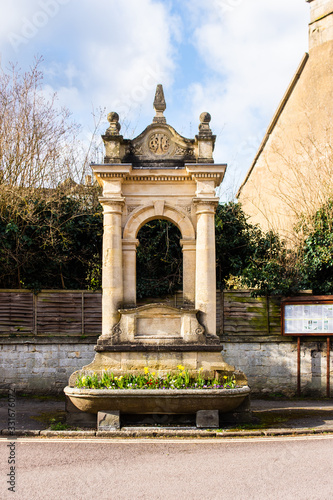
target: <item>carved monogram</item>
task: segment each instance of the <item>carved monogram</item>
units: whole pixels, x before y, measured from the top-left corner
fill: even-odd
[[[154,154],[161,155],[167,153],[170,147],[170,142],[168,137],[164,134],[160,133],[157,133],[152,135],[149,139],[148,146],[151,152],[156,153]]]

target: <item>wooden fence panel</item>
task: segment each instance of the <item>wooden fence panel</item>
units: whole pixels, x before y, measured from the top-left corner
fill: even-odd
[[[280,323],[281,319],[280,310],[280,305],[281,299],[277,298],[257,297],[258,298],[251,297],[251,292],[243,290],[223,291],[223,334],[230,336],[265,336],[280,335]]]
[[[102,331],[102,294],[97,292],[95,293],[84,293],[84,334],[89,335],[101,335]]]
[[[64,293],[60,292],[43,292],[38,294],[37,305],[37,334],[75,335],[83,333],[82,326],[82,293],[78,292],[70,292]]]
[[[78,291],[44,291],[36,295],[28,291],[10,290],[0,290],[0,333],[5,334],[14,333],[18,334],[33,333],[37,335],[100,335],[102,330],[102,297],[101,292]],[[249,291],[235,290],[221,292],[217,290],[216,301],[216,312],[217,334],[235,337],[266,336],[275,336],[280,335],[280,298],[252,298]],[[182,306],[182,293],[178,291],[175,297],[167,298],[170,305]]]
[[[0,293],[0,333],[29,333],[33,331],[34,325],[33,302],[33,294],[28,292],[9,292],[5,291]]]

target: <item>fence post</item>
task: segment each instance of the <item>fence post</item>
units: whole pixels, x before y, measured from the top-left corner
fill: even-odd
[[[33,294],[33,316],[34,320],[33,329],[33,333],[36,335],[38,335],[37,323],[38,317],[38,310],[37,312],[38,306],[38,294],[36,294],[32,292]]]
[[[81,297],[81,335],[84,335],[84,303],[84,292],[82,292]]]

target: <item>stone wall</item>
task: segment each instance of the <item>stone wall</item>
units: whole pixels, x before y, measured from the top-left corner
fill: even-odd
[[[61,393],[72,373],[93,360],[95,352],[94,347],[97,339],[81,340],[59,338],[50,340],[42,339],[31,341],[12,339],[2,340],[0,347],[0,357],[1,377],[0,392],[5,392],[10,385],[15,385],[17,391],[25,393],[48,394],[54,394]],[[225,361],[244,371],[248,378],[253,393],[260,394],[282,393],[288,395],[296,394],[297,382],[297,346],[295,341],[268,341],[246,342],[233,340],[222,340],[223,349],[222,353]],[[302,395],[326,395],[326,342],[309,342],[302,339],[301,350],[301,369]]]
[[[62,393],[63,389],[67,384],[70,375],[92,361],[95,353],[94,348],[97,338],[85,340],[74,339],[70,342],[65,338],[57,338],[55,339],[37,339],[33,340],[19,339],[2,339],[0,346],[0,361],[1,373],[0,392],[5,392],[9,386],[15,386],[16,390],[21,393],[52,394]]]
[[[223,349],[222,353],[225,361],[243,371],[247,375],[250,386],[254,394],[265,394],[280,393],[290,396],[295,395],[297,391],[297,342],[272,341],[244,342],[229,340],[223,343]],[[315,396],[326,396],[326,369],[327,365],[326,348],[326,342],[301,340],[301,385],[302,395]],[[330,369],[332,373],[332,359]]]

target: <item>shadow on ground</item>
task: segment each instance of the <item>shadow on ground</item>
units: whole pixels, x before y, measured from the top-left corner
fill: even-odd
[[[303,399],[274,400],[266,399],[254,399],[251,403],[251,409],[256,422],[249,424],[228,426],[224,428],[233,430],[250,429],[318,428],[323,430],[327,427],[333,427],[333,399],[321,399],[317,400]],[[15,406],[16,430],[44,430],[50,428],[54,430],[61,430],[69,428],[66,424],[65,401],[64,397],[45,396],[41,397],[33,396],[17,396]],[[6,397],[0,397],[0,430],[6,429],[8,425],[8,403]],[[150,422],[145,422],[147,428]],[[164,426],[161,420],[160,427]]]

